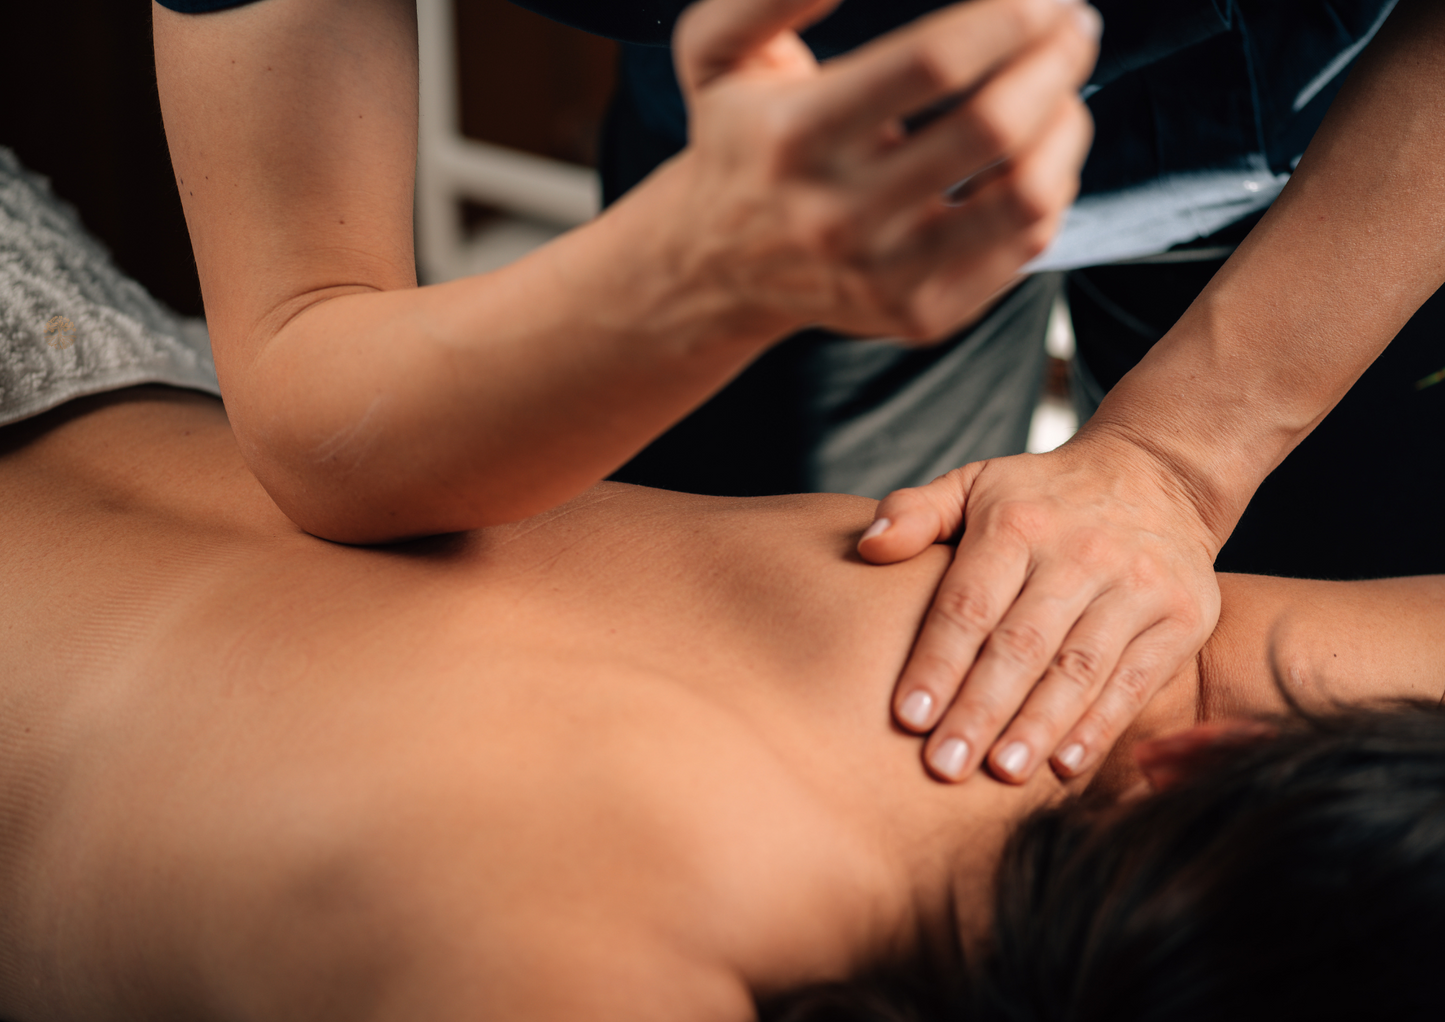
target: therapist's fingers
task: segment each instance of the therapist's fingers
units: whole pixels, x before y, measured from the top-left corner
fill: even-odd
[[[1055,452],[995,459],[976,468],[967,486],[952,488],[967,523],[894,693],[893,710],[901,727],[931,734],[925,750],[930,771],[944,780],[962,780],[990,756],[1003,776],[1023,778],[1053,754],[1062,771],[1079,773],[1095,766],[1145,703],[1199,650],[1218,618],[1219,590],[1212,562],[1220,542],[1181,487],[1172,482],[1152,454],[1105,434],[1086,430]],[[879,511],[939,518],[913,495],[908,501],[883,502]],[[1060,695],[1061,673],[1072,671],[1081,696]],[[886,544],[895,523],[871,536],[870,545]],[[1008,748],[1020,734],[1028,741],[1024,750]],[[1022,731],[1005,731],[1015,717]],[[882,550],[873,549],[870,560],[884,559]],[[1067,728],[1060,745],[1052,738]]]
[[[1073,80],[1093,44],[1078,24],[1082,5],[1051,0],[977,0],[864,47],[856,54],[819,68],[793,28],[830,8],[803,0],[703,0],[678,27],[679,67],[686,84],[692,137],[688,148],[672,165],[669,179],[697,189],[710,203],[687,240],[724,289],[778,329],[809,323],[863,335],[926,341],[946,334],[970,316],[1047,244],[1074,192],[1086,122]],[[910,134],[903,125],[907,111],[950,93],[981,86],[985,99]],[[962,209],[944,202],[946,187],[978,171],[1005,150],[1009,159],[976,180]],[[953,33],[944,44],[928,25],[966,23],[975,30]],[[915,165],[891,164],[898,150],[919,148]],[[1047,54],[1027,60],[1036,47],[1053,53],[1069,70],[1050,69]],[[990,83],[996,78],[998,90],[1018,92],[1022,98],[1006,103]],[[996,122],[1012,118],[1023,130]]]
[[[1062,580],[1031,577],[1016,600],[989,633],[960,691],[932,732],[924,751],[925,760],[939,777],[956,781],[971,772],[984,758],[1028,694],[1034,680],[1045,673],[1053,653],[1088,604],[1088,592],[1079,586],[1085,579],[1077,577]],[[966,558],[960,570],[988,586],[991,580],[978,566],[987,562],[989,550],[978,556]],[[945,685],[948,674],[910,679],[906,669],[900,687]],[[945,669],[957,678],[961,661],[948,663]],[[991,591],[1007,591],[995,584]]]
[[[971,524],[938,590],[895,689],[893,707],[898,724],[915,732],[933,731],[953,703],[963,681],[990,636],[1023,590],[1032,566],[1029,535],[1016,528],[1006,512]],[[969,720],[967,727],[954,726],[947,735],[935,734],[926,751],[930,763],[941,776],[955,780],[974,769],[987,750],[982,722]],[[1003,705],[997,690],[982,693],[987,701]],[[994,710],[993,704],[981,707],[985,717]],[[980,709],[977,699],[970,707]],[[997,731],[986,736],[990,742]]]
[[[934,199],[969,175],[1009,157],[1025,156],[1052,132],[1067,131],[1065,117],[1077,119],[1082,107],[1073,91],[1093,64],[1094,45],[1075,31],[1055,32],[1048,41],[998,73],[957,108],[926,126],[905,144],[894,147],[867,167],[865,179],[872,187],[870,198],[875,207],[890,208],[912,196]],[[1069,152],[1064,166],[1075,165],[1074,153]],[[1065,109],[1069,107],[1081,108],[1070,115]]]
[[[1060,35],[1077,41],[1087,36],[1089,17],[1097,24],[1097,14],[1078,16],[1083,4],[1061,4],[1056,0],[978,0],[943,10],[827,64],[827,85],[816,90],[806,109],[829,134],[875,133],[880,125],[911,116],[942,100],[976,88],[1024,54]],[[1082,43],[1081,49],[1093,50],[1092,43]]]
[[[1060,742],[1053,756],[1054,768],[1064,776],[1073,776],[1090,770],[1105,756],[1151,699],[1183,665],[1189,657],[1180,655],[1180,650],[1201,645],[1206,636],[1179,624],[1178,618],[1169,618],[1136,638],[1124,653],[1094,704]]]
[[[971,191],[964,205],[953,210],[939,202],[921,225],[910,228],[896,256],[899,276],[917,281],[910,291],[907,308],[893,310],[892,334],[903,339],[929,340],[943,335],[993,294],[994,290],[1047,248],[1078,189],[1078,175],[1092,137],[1092,121],[1082,104],[1073,102],[1060,111],[1057,120],[1033,149],[1007,162]]]
[[[1083,768],[1078,755],[1083,750],[1070,746],[1066,754],[1060,739],[1082,718],[1104,688],[1105,682],[1114,672],[1128,644],[1132,614],[1128,601],[1115,592],[1108,592],[1092,603],[1069,631],[1036,688],[1015,693],[1023,705],[999,738],[993,742],[988,761],[995,774],[1017,784],[1027,780],[1052,756],[1066,768],[1066,775]]]
[[[861,536],[857,549],[864,559],[876,564],[894,563],[911,558],[932,544],[947,541],[957,536],[962,527],[968,491],[986,463],[975,463],[952,471],[924,486],[893,491],[880,502],[875,512],[874,520]]]
[[[768,49],[781,35],[790,55],[811,60],[811,55],[793,33],[828,14],[841,0],[714,0],[694,4],[682,13],[673,37],[680,83],[686,92],[693,92],[756,58],[773,56],[777,53]]]

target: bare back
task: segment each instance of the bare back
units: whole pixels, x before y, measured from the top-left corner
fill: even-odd
[[[43,1018],[61,990],[72,1018],[172,1009],[280,1019],[319,998],[351,1014],[477,1011],[488,1017],[748,1017],[752,996],[845,974],[943,925],[961,868],[990,860],[1009,822],[1058,789],[1050,778],[1022,791],[983,780],[948,788],[925,779],[915,740],[890,726],[887,697],[948,558],[943,550],[888,569],[861,564],[851,552],[873,503],[843,496],[724,501],[605,484],[564,508],[516,525],[375,550],[332,545],[299,532],[247,472],[218,402],[147,387],[81,403],[0,440],[1,592],[0,780],[4,786],[0,878],[0,1013]],[[132,911],[102,911],[123,890]]]

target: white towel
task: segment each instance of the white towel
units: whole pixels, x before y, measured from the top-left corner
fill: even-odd
[[[46,180],[24,169],[11,151],[0,146],[0,426],[38,414],[77,397],[145,383],[160,383],[220,394],[204,321],[176,315],[116,268],[101,244],[85,232],[74,209],[53,195]]]

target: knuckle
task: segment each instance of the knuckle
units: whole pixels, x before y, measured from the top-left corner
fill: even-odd
[[[1002,704],[998,699],[966,690],[966,695],[961,697],[948,716],[948,723],[953,732],[965,738],[972,744],[987,744],[1000,734],[1016,708]]]
[[[1165,579],[1165,573],[1158,561],[1152,556],[1146,553],[1137,553],[1129,559],[1126,569],[1126,575],[1129,587],[1134,590],[1147,592],[1159,589]]]
[[[1115,733],[1114,723],[1098,708],[1091,708],[1080,719],[1072,731],[1072,739],[1087,748],[1096,749],[1111,746]]]
[[[1136,664],[1128,664],[1118,668],[1109,682],[1120,694],[1128,707],[1135,709],[1142,707],[1152,694],[1154,687],[1154,672],[1144,665]]]
[[[1041,508],[1028,502],[1018,501],[1009,501],[998,505],[990,523],[993,529],[1003,536],[1015,539],[1031,547],[1040,539],[1047,528],[1047,513]]]
[[[938,705],[946,706],[959,689],[963,672],[960,664],[945,653],[937,650],[921,650],[914,653],[909,665],[909,673],[917,687],[924,689],[933,697]]]
[[[878,517],[889,517],[893,514],[906,513],[920,507],[927,507],[927,497],[920,487],[907,487],[891,491],[880,503]]]
[[[994,631],[989,641],[990,650],[1021,667],[1045,663],[1050,652],[1048,641],[1038,628],[1029,622],[1005,622]]]
[[[933,40],[921,42],[914,50],[909,70],[914,79],[910,84],[922,91],[930,93],[940,93],[948,90],[952,87],[955,77],[951,70],[952,61],[948,49]]]
[[[1086,568],[1091,569],[1107,565],[1112,562],[1117,553],[1115,545],[1107,534],[1100,530],[1087,528],[1079,531],[1073,537],[1070,548],[1072,559]]]
[[[1104,658],[1100,651],[1084,646],[1071,646],[1061,650],[1055,659],[1053,667],[1057,676],[1081,690],[1091,690],[1097,683],[1103,670]]]
[[[1171,602],[1166,614],[1172,625],[1180,630],[1184,635],[1192,638],[1206,629],[1206,618],[1198,604],[1194,601],[1186,598],[1180,598]]]
[[[993,622],[992,602],[982,590],[971,587],[960,587],[941,590],[935,598],[933,613],[959,630],[968,633],[982,633],[987,631]]]
[[[779,100],[762,105],[757,124],[758,142],[764,147],[784,156],[793,154],[804,139],[808,138],[811,122],[800,104]]]
[[[1007,175],[1002,195],[1009,217],[1020,226],[1033,225],[1046,220],[1061,210],[1066,203],[1066,196],[1058,181],[1051,180],[1053,168],[1039,168],[1026,170],[1020,169]]]
[[[964,131],[955,136],[962,154],[989,162],[998,159],[1013,149],[1015,142],[1009,123],[1000,110],[983,95],[965,105],[959,115]]]
[[[850,214],[848,204],[830,190],[806,190],[795,194],[793,213],[788,228],[795,242],[808,257],[840,268],[845,274],[838,286],[852,289],[854,302],[865,301],[876,305],[881,297],[876,281],[871,279],[868,266],[860,247],[855,217]]]
[[[1031,704],[1021,710],[1009,728],[1010,735],[1005,737],[1005,741],[1014,736],[1030,742],[1038,748],[1051,744],[1054,739],[1063,732],[1072,721],[1066,718],[1065,708],[1055,705],[1040,706],[1036,707]]]

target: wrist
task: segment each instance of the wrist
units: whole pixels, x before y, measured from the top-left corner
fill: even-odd
[[[706,207],[709,201],[693,152],[685,149],[580,233],[563,269],[574,291],[585,292],[595,325],[634,338],[650,338],[663,348],[681,356],[753,357],[771,344],[808,324],[738,286],[731,268],[747,254],[736,251],[735,240]]]
[[[1169,516],[1195,536],[1211,562],[1228,537],[1252,491],[1252,485],[1237,508],[1231,493],[1242,484],[1210,473],[1211,452],[1198,450],[1184,436],[1161,436],[1168,427],[1150,429],[1150,420],[1135,412],[1101,408],[1061,451],[1082,459],[1090,471],[1109,481],[1123,494]]]
[[[1267,356],[1260,360],[1257,349],[1268,344],[1252,334],[1219,302],[1210,302],[1207,291],[1176,326],[1116,385],[1080,433],[1084,437],[1135,453],[1207,527],[1215,553],[1228,538],[1259,485],[1316,423],[1320,410],[1279,382],[1280,370]]]

